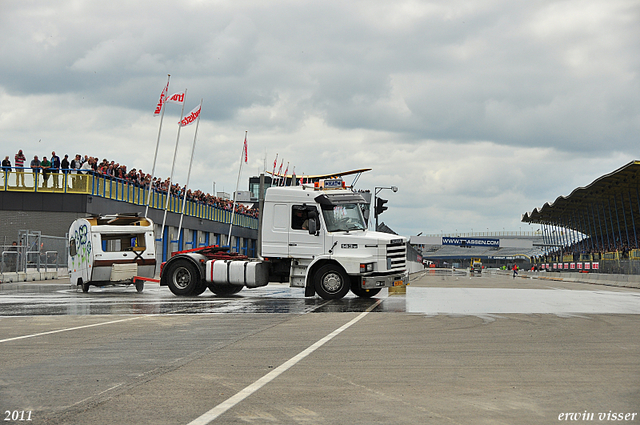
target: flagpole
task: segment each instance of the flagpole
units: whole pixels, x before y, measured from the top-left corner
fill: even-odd
[[[236,187],[234,194],[234,198],[232,206],[232,212],[227,243],[231,249],[231,236],[235,212],[235,208],[237,195],[243,160],[245,156],[245,144],[243,144],[243,149],[241,154],[241,158],[239,170]],[[247,138],[247,131],[245,131],[245,143]]]
[[[198,115],[192,148],[190,161],[186,183],[184,188],[184,192],[182,208],[180,220],[178,231],[178,235],[180,235],[186,203],[187,188],[188,188],[194,155],[199,124],[200,114]],[[201,99],[200,108],[202,107],[203,99]],[[192,248],[196,248],[193,245]]]
[[[276,153],[276,157],[274,161],[273,172],[272,170],[271,179],[271,186],[274,186],[275,178],[275,171],[277,163],[278,153]]]
[[[164,231],[166,220],[169,201],[171,194],[171,186],[175,165],[180,134],[180,131],[182,126],[179,121],[179,127],[178,129],[176,142],[175,146],[171,172],[169,179],[169,184],[167,190],[167,195],[165,204],[164,213],[161,232],[162,238],[164,238]],[[181,115],[180,122],[184,117],[184,107],[186,100],[187,89],[185,89],[183,102],[182,105]],[[171,242],[171,240],[168,241]]]
[[[287,171],[288,173],[289,162],[288,162],[282,179],[281,186],[286,187]]]
[[[161,99],[162,103],[161,110],[161,115],[159,128],[154,156],[152,169],[151,174],[152,179],[155,175],[155,170],[160,140],[161,131],[165,109],[166,101],[166,96],[168,93],[169,82],[170,78],[170,74],[168,74],[168,78],[167,83],[165,89],[166,93],[164,99]],[[147,196],[145,211],[145,218],[147,218],[152,189],[152,180],[149,183],[148,195]]]
[[[281,184],[281,174],[280,174],[282,170],[283,163],[283,159],[281,159],[281,163],[279,168],[278,171],[278,184],[275,186],[280,186]]]

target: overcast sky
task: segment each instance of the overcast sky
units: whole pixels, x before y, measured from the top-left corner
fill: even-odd
[[[357,188],[373,190],[375,186],[398,186],[398,192],[382,191],[390,209],[379,218],[402,235],[536,229],[519,221],[522,215],[640,157],[636,149],[640,132],[640,1],[631,0],[509,1],[501,0],[367,1],[130,1],[0,0],[0,138],[3,158],[22,148],[27,156],[78,153],[105,158],[151,172],[159,121],[152,113],[170,73],[170,93],[187,89],[186,112],[204,100],[190,187],[210,191],[234,191],[244,135],[248,129],[249,163],[243,170],[240,190],[247,190],[249,177],[272,167],[276,154],[300,176],[372,167],[358,182]],[[156,176],[169,177],[180,112],[179,105],[167,105]],[[184,185],[195,126],[182,129],[175,180]]]

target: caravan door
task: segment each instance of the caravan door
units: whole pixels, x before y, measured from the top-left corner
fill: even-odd
[[[86,219],[77,219],[72,224],[69,230],[69,249],[68,266],[71,284],[76,284],[80,281],[86,282],[90,281],[90,272],[93,261],[93,252],[91,238],[91,225]]]

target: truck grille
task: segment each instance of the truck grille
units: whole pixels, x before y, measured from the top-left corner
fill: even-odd
[[[387,270],[401,270],[405,269],[406,265],[406,245],[401,242],[399,243],[392,243],[387,246]]]

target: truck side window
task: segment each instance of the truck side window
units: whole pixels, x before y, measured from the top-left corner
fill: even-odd
[[[73,257],[78,254],[77,253],[76,241],[75,238],[71,238],[69,242],[69,253],[71,257]]]
[[[308,230],[308,213],[305,207],[301,205],[293,205],[292,208],[292,213],[291,228],[297,230]]]

